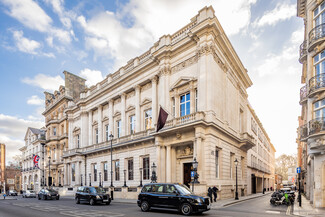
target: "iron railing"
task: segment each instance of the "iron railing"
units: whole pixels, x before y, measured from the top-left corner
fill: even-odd
[[[300,90],[300,102],[304,101],[307,97],[307,85],[303,86]]]
[[[305,139],[308,135],[308,128],[307,124],[303,124],[305,125],[300,126],[299,131],[300,139]]]
[[[302,60],[305,56],[306,58],[307,52],[307,42],[305,39],[302,44],[300,46],[300,56],[299,60],[301,64],[303,62]]]
[[[312,29],[309,33],[309,45],[313,44],[316,41],[321,38],[325,37],[325,23],[321,24]]]
[[[319,117],[321,118],[316,118],[310,121],[309,122],[309,135],[311,135],[319,132],[325,130],[325,117]]]
[[[320,88],[321,88],[325,87],[325,73],[324,73],[317,75],[313,77],[309,80],[309,93],[311,93]]]

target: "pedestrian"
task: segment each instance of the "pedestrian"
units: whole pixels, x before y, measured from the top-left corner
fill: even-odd
[[[214,197],[214,202],[216,202],[217,198],[217,191],[219,191],[219,189],[215,186],[212,188]]]
[[[213,191],[211,187],[209,187],[208,190],[208,195],[210,199],[211,203],[213,203],[212,197]]]

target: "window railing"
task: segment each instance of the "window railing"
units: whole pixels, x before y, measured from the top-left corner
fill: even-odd
[[[325,87],[325,73],[324,73],[317,75],[313,77],[309,80],[309,93],[311,93],[317,90],[317,89]]]
[[[310,121],[309,122],[309,135],[311,135],[325,130],[325,117],[322,117],[314,119]]]
[[[305,39],[302,44],[300,46],[300,56],[299,60],[301,64],[303,62],[302,60],[305,56],[306,58],[307,52],[307,42]]]
[[[309,33],[309,45],[313,44],[316,41],[321,38],[325,37],[325,23],[321,24],[312,29]]]
[[[300,102],[304,101],[307,97],[307,85],[303,86],[300,90]]]

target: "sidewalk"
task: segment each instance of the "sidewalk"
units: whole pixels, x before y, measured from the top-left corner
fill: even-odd
[[[293,215],[300,216],[325,216],[325,208],[312,208],[314,207],[310,204],[309,200],[306,199],[304,195],[302,195],[301,198],[302,200],[301,207],[299,207],[299,204],[296,199],[295,201],[293,211]]]
[[[234,204],[249,200],[254,199],[256,198],[270,195],[270,194],[274,192],[268,191],[270,192],[265,192],[265,194],[259,193],[254,194],[246,196],[240,197],[239,196],[239,200],[234,200],[234,198],[219,200],[216,201],[218,202],[213,202],[212,205],[211,209],[218,209]]]

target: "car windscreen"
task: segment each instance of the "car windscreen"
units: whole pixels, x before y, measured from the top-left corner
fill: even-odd
[[[96,187],[92,187],[88,189],[91,191],[89,192],[94,194],[99,193],[100,194],[101,193],[105,193],[105,190],[102,188]]]
[[[187,186],[183,185],[175,185],[176,188],[180,194],[184,195],[193,194],[189,188]]]

